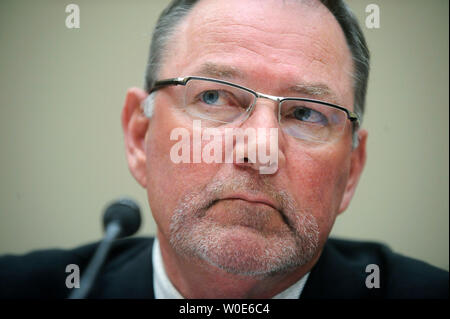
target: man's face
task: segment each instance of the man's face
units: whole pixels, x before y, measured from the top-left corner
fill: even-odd
[[[181,109],[180,87],[168,87],[156,92],[154,114],[150,120],[143,147],[145,151],[145,173],[133,173],[146,176],[139,180],[147,189],[149,201],[158,229],[162,249],[172,250],[179,256],[219,267],[231,273],[252,275],[273,273],[304,265],[317,256],[330,231],[336,216],[347,207],[363,165],[363,153],[356,154],[351,148],[351,126],[349,121],[343,135],[339,140],[326,144],[307,144],[278,130],[278,169],[275,174],[261,175],[256,163],[209,164],[203,163],[174,163],[170,156],[171,147],[178,141],[170,140],[171,130],[182,127],[192,131],[192,122],[186,121],[186,115]],[[218,78],[249,87],[256,91],[278,96],[300,96],[290,90],[294,85],[326,87],[329,94],[302,97],[321,99],[353,109],[352,60],[343,33],[333,15],[318,1],[205,0],[199,2],[180,25],[170,42],[160,70],[159,79],[194,75]],[[253,113],[240,127],[245,128],[279,128],[276,102],[259,98]]]

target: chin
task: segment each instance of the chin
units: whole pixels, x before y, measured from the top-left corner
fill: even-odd
[[[241,226],[215,226],[209,225],[206,232],[192,234],[188,247],[184,246],[181,252],[178,245],[174,247],[178,252],[188,256],[198,258],[207,264],[218,268],[230,274],[245,276],[261,277],[271,276],[275,273],[279,274],[290,271],[309,262],[312,257],[312,254],[303,254],[304,250],[300,244],[293,235],[285,232],[281,234],[265,234],[253,228]]]

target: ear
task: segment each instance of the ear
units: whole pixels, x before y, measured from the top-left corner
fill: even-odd
[[[139,184],[145,188],[146,186],[146,163],[145,142],[145,138],[149,123],[149,119],[142,113],[141,105],[147,96],[148,94],[140,88],[130,88],[127,93],[121,117],[122,126],[124,134],[127,159],[129,168],[132,174]]]
[[[339,208],[338,214],[339,214],[346,210],[349,205],[352,198],[354,194],[360,177],[364,168],[366,160],[366,144],[368,133],[366,130],[358,130],[358,138],[359,142],[356,148],[352,150],[350,168],[350,170],[345,191]]]

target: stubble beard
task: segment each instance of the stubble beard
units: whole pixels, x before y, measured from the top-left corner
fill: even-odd
[[[171,218],[169,239],[171,246],[179,255],[196,260],[200,260],[235,275],[264,277],[287,272],[304,265],[311,261],[317,251],[319,244],[319,228],[315,217],[305,209],[301,210],[296,207],[294,199],[287,192],[276,190],[270,184],[263,180],[256,181],[245,174],[216,180],[200,190],[192,191],[181,199]],[[263,192],[275,200],[281,208],[277,213],[273,208],[241,202],[233,202],[228,209],[223,212],[233,220],[229,223],[219,222],[209,215],[215,205],[224,204],[218,200],[223,193],[240,190],[250,192]],[[283,221],[279,228],[271,229],[270,221],[273,214],[280,214]]]

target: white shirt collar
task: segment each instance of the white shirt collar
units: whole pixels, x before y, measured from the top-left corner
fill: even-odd
[[[184,299],[184,298],[173,285],[167,275],[165,271],[161,254],[159,242],[156,236],[153,245],[152,257],[153,269],[153,284],[155,299]],[[298,299],[302,292],[308,278],[309,274],[309,272],[298,281],[285,290],[273,297],[273,299]]]

